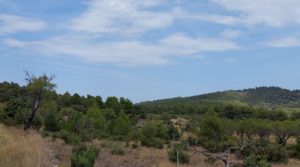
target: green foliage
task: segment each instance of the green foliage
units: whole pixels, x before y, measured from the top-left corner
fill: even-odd
[[[250,148],[243,152],[246,156],[250,156],[252,154],[257,155],[255,156],[263,157],[269,162],[273,162],[286,163],[288,162],[289,154],[289,153],[286,147],[278,144],[274,144],[269,141],[265,139],[261,139],[254,144],[250,146]]]
[[[203,116],[203,117],[201,121],[200,134],[199,132],[198,136],[202,145],[207,149],[214,152],[219,151],[223,151],[218,148],[218,144],[223,141],[224,137],[224,128],[222,124],[221,120],[216,113],[210,110]]]
[[[164,140],[165,140],[167,136],[166,135],[167,130],[166,128],[161,122],[157,121],[148,121],[142,129],[141,132],[141,141],[142,145],[149,147],[162,148],[163,148]]]
[[[4,117],[9,120],[9,119],[13,121],[10,122],[15,122],[12,124],[21,124],[25,122],[29,114],[29,108],[28,108],[26,100],[21,98],[17,98],[15,99],[11,99],[8,101],[4,110],[5,112]]]
[[[190,159],[190,157],[188,153],[188,149],[186,145],[182,144],[176,144],[172,146],[171,150],[168,151],[169,160],[172,162],[177,162],[177,161],[181,164],[188,164]]]
[[[247,167],[271,167],[271,164],[268,163],[265,157],[258,156],[253,154],[249,155],[251,156],[246,157],[246,159],[244,161],[244,166]]]
[[[176,127],[175,128],[173,124],[172,124],[170,125],[169,126],[167,132],[167,139],[170,140],[179,140],[180,139],[180,135],[179,132]]]
[[[123,136],[128,135],[131,125],[130,126],[130,121],[127,115],[122,111],[120,112],[122,113],[120,113],[118,118],[115,120],[113,130],[113,134],[115,135],[119,135]]]
[[[98,151],[99,152],[95,147],[87,145],[79,145],[79,146],[74,148],[73,151],[73,153],[71,159],[71,167],[93,167],[94,165],[95,160],[98,155]]]
[[[111,149],[111,154],[116,155],[124,155],[125,153],[124,148],[122,146],[118,145],[113,145]]]
[[[103,130],[105,126],[105,120],[103,114],[100,110],[100,109],[96,107],[92,107],[88,109],[87,112],[87,117],[91,119],[93,119],[93,120],[95,124],[95,128],[98,129]]]
[[[291,119],[294,120],[299,120],[300,118],[300,112],[299,111],[297,112],[293,112],[291,115]]]
[[[56,112],[47,112],[45,115],[44,122],[45,126],[45,130],[54,132],[59,130],[58,121],[58,116]]]
[[[64,143],[71,144],[77,144],[81,142],[79,141],[81,141],[79,136],[75,135],[74,133],[70,133],[70,132],[64,129],[60,130],[60,131],[55,133],[53,136],[53,137],[57,137],[62,139],[66,142]]]
[[[111,96],[112,97],[108,97],[106,100],[105,105],[106,108],[111,108],[117,113],[119,113],[120,109],[120,106],[119,101],[117,97]]]
[[[294,145],[289,145],[288,148],[289,153],[291,157],[295,158],[300,159],[300,139],[298,136],[297,141],[298,142]]]
[[[285,121],[279,121],[273,122],[273,132],[275,136],[276,134],[277,139],[277,143],[282,145],[286,145],[287,140],[291,137],[296,135],[300,131],[300,127],[298,123],[295,123],[295,121],[291,121],[287,120]]]

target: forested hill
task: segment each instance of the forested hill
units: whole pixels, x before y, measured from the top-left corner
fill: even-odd
[[[202,108],[206,108],[212,106],[223,106],[228,104],[233,105],[248,105],[257,107],[276,108],[300,108],[300,90],[292,90],[284,89],[277,87],[258,87],[256,88],[240,90],[232,90],[212,93],[194,96],[186,97],[178,97],[174,98],[151,101],[143,102],[139,104],[144,110],[148,110],[150,112],[157,112],[162,110],[166,110],[179,111],[179,110],[190,111],[198,110]]]

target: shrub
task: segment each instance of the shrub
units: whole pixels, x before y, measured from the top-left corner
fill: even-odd
[[[246,159],[244,161],[244,166],[247,167],[271,167],[271,166],[267,161],[266,157],[254,155],[254,154],[249,155],[251,156],[246,157]]]
[[[274,144],[272,144],[267,147],[267,151],[266,155],[268,155],[268,161],[271,162],[276,162],[287,163],[289,158],[289,155],[287,150],[286,147],[284,147],[280,145]]]
[[[300,138],[297,138],[297,144],[288,146],[288,149],[290,157],[300,159]]]
[[[71,167],[93,167],[94,165],[94,163],[99,151],[95,147],[86,145],[81,145],[77,147],[76,146],[73,150],[73,153],[71,159]]]
[[[45,126],[45,129],[48,131],[54,131],[52,132],[59,130],[58,126],[58,122],[57,113],[53,112],[47,112],[45,116],[44,122]]]
[[[167,131],[165,127],[161,122],[151,121],[150,121],[142,128],[141,135],[141,144],[148,147],[163,148],[164,144],[164,140],[166,139],[166,131]]]
[[[186,145],[182,144],[175,144],[177,145],[173,145],[171,149],[168,153],[169,159],[172,162],[177,162],[177,159],[180,164],[188,164],[190,159],[190,157],[187,151],[188,149]]]
[[[141,140],[141,144],[144,146],[148,147],[152,147],[156,148],[161,149],[164,147],[164,140],[163,140],[159,138],[145,138],[145,137]]]
[[[138,147],[138,143],[134,143],[131,145],[132,149],[137,149]]]
[[[66,142],[64,143],[71,144],[78,144],[80,142],[80,138],[76,135],[67,131],[68,130],[62,129],[64,130],[61,130],[53,135],[56,135],[52,137],[57,137],[62,139]]]
[[[124,155],[125,153],[123,148],[121,147],[123,146],[117,145],[113,145],[111,149],[111,154],[116,155]]]
[[[286,147],[277,144],[273,144],[266,140],[261,140],[256,143],[256,144],[251,146],[249,150],[248,148],[245,152],[244,150],[244,155],[249,156],[252,154],[257,155],[255,156],[265,157],[268,162],[275,162],[286,163],[288,162],[289,154]]]

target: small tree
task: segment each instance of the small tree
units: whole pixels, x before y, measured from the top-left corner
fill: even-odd
[[[275,136],[276,134],[277,139],[277,143],[282,145],[286,145],[287,140],[291,138],[293,136],[297,134],[295,133],[299,133],[299,127],[295,121],[291,121],[285,120],[287,121],[277,121],[273,123],[273,132]]]

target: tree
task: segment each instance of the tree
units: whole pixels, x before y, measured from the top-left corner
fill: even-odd
[[[299,130],[299,126],[295,121],[291,121],[287,120],[285,121],[277,121],[273,123],[273,132],[275,136],[276,134],[277,139],[277,143],[282,145],[286,145],[287,140],[291,138],[292,136],[296,135],[296,134]]]
[[[122,111],[121,112],[118,117],[115,121],[113,129],[113,134],[117,135],[121,135],[124,136],[128,134],[129,133],[130,125],[130,121],[127,115]]]
[[[99,108],[95,107],[92,107],[88,109],[87,113],[87,117],[89,117],[89,118],[94,120],[95,124],[95,128],[98,129],[103,129],[105,125],[105,120],[103,114]]]
[[[105,104],[106,109],[107,108],[111,108],[115,110],[114,111],[118,114],[120,110],[120,105],[117,97],[113,96],[109,97],[107,97]]]
[[[119,101],[120,101],[120,106],[121,110],[122,110],[127,114],[132,114],[133,108],[133,103],[128,99],[123,98],[125,97],[121,97]]]
[[[44,119],[45,123],[44,121],[45,127],[45,129],[49,131],[57,131],[59,130],[58,123],[58,116],[56,112],[47,112],[45,115],[45,121]]]
[[[27,72],[26,73],[26,77],[25,79],[27,83],[27,89],[32,100],[31,114],[30,115],[25,124],[24,129],[25,131],[29,129],[31,126],[33,122],[35,115],[39,108],[44,96],[45,92],[53,90],[55,88],[55,84],[51,82],[54,78],[54,76],[48,76],[45,74],[41,75],[43,76],[36,77],[33,75]]]
[[[224,138],[224,130],[220,119],[217,114],[213,111],[209,110],[203,117],[201,124],[199,136],[200,140],[204,147],[210,150],[211,151],[216,152],[218,149],[218,145]]]

